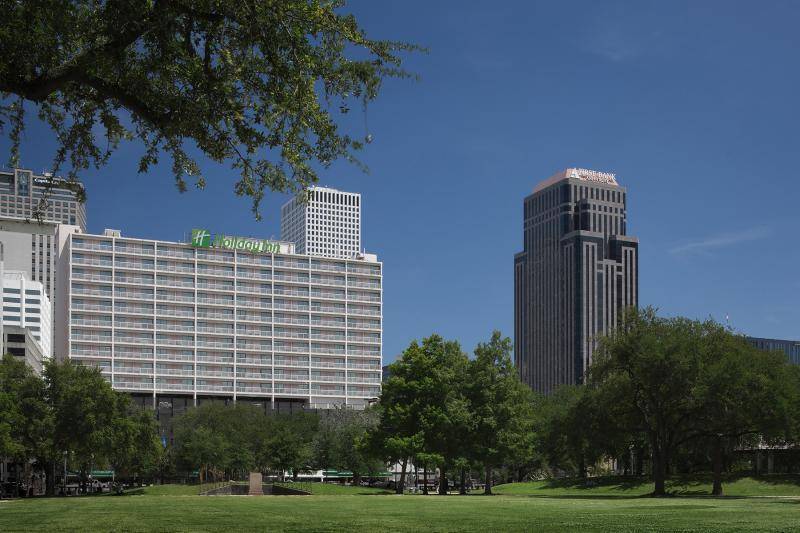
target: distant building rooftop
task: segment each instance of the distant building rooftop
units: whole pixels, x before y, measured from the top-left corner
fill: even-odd
[[[571,178],[589,182],[593,182],[608,185],[619,186],[615,178],[615,174],[580,168],[568,168],[557,173],[538,184],[534,189],[534,193],[550,186],[562,180]]]

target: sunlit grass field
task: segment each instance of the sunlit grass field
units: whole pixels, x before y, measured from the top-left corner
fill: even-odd
[[[146,487],[122,496],[105,496],[19,500],[0,503],[0,531],[295,531],[299,532],[370,531],[570,531],[785,531],[800,530],[800,481],[789,477],[760,479],[741,478],[728,485],[728,494],[739,493],[738,497],[712,498],[699,494],[707,488],[704,481],[673,483],[671,487],[687,486],[686,495],[656,499],[644,496],[651,489],[649,484],[634,479],[615,484],[607,479],[588,487],[582,482],[540,482],[497,486],[497,496],[398,496],[378,489],[315,484],[312,496],[197,496],[197,487],[177,486]]]

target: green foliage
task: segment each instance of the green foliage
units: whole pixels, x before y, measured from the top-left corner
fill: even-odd
[[[721,494],[722,455],[727,444],[736,444],[742,437],[759,435],[767,439],[790,438],[796,427],[798,396],[797,372],[776,354],[763,353],[752,347],[743,339],[711,320],[702,322],[679,318],[660,318],[653,308],[627,313],[621,326],[603,339],[588,374],[596,411],[612,424],[617,435],[627,434],[630,441],[646,439],[652,453],[654,494],[664,495],[667,468],[682,447],[699,444],[700,439],[712,448],[716,494]]]
[[[120,475],[142,475],[154,469],[158,446],[155,421],[152,412],[133,410],[126,394],[114,391],[98,370],[67,362],[48,361],[45,365],[43,376],[39,376],[23,363],[8,355],[0,363],[0,456],[7,457],[22,465],[35,461],[48,473],[52,472],[54,464],[67,458],[71,468],[79,470],[85,480],[91,466],[99,468],[109,464]],[[48,475],[48,491],[53,491],[53,477]]]
[[[383,79],[410,77],[400,66],[400,53],[418,49],[410,44],[369,39],[351,15],[341,12],[345,1],[295,0],[267,0],[256,2],[221,0],[98,2],[86,0],[46,0],[37,2],[7,2],[0,23],[0,126],[7,128],[12,142],[11,165],[18,164],[21,136],[26,124],[26,109],[33,107],[38,117],[52,129],[58,142],[53,171],[68,163],[70,179],[91,165],[102,166],[122,140],[137,139],[145,146],[138,170],[145,173],[164,154],[169,156],[178,188],[185,191],[187,176],[201,189],[206,183],[191,152],[196,149],[214,162],[228,162],[239,175],[235,193],[252,198],[255,215],[265,191],[294,191],[317,181],[317,170],[341,158],[356,162],[353,153],[372,139],[368,132],[360,140],[340,131],[335,117],[348,112],[353,103],[365,106],[378,95]]]
[[[322,413],[320,417],[319,427],[313,442],[314,456],[314,464],[321,469],[333,469],[349,471],[353,472],[353,479],[356,484],[362,475],[375,473],[384,470],[384,466],[376,455],[368,439],[368,433],[377,427],[378,419],[378,413],[374,407],[359,411],[343,407],[338,407]]]
[[[282,472],[289,470],[296,472],[308,468],[312,457],[312,442],[317,429],[318,420],[316,415],[303,413],[288,415],[268,415],[262,410],[246,404],[226,405],[215,403],[206,403],[188,411],[177,420],[175,429],[176,457],[188,470],[199,469],[203,480],[209,471],[217,475],[242,476],[253,470]]]
[[[491,467],[517,462],[524,462],[533,452],[533,419],[534,398],[530,389],[521,382],[511,359],[512,344],[510,338],[503,338],[499,331],[494,331],[489,343],[480,343],[475,351],[475,358],[469,362],[465,387],[465,393],[468,400],[469,435],[468,442],[471,449],[467,456],[483,465],[486,472],[485,484],[487,494],[491,491]]]
[[[456,342],[444,340],[436,335],[423,339],[422,343],[412,342],[399,359],[389,366],[390,377],[384,385],[380,401],[381,414],[379,424],[369,435],[386,460],[403,462],[410,458],[416,466],[432,470],[438,466],[440,473],[440,492],[447,489],[447,470],[468,470],[471,465],[478,465],[486,471],[490,482],[493,467],[529,464],[535,452],[533,447],[534,395],[521,381],[511,360],[511,341],[495,331],[488,343],[482,343],[475,349],[475,359],[470,361]]]
[[[40,458],[44,456],[50,442],[49,437],[51,432],[52,420],[45,401],[45,391],[42,382],[24,362],[17,361],[13,356],[6,354],[0,365],[0,457],[10,458],[22,462],[29,458]]]

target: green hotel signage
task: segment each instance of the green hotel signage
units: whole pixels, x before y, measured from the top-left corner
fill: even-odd
[[[228,236],[220,234],[216,234],[213,239],[210,232],[204,229],[192,229],[191,235],[190,246],[197,248],[217,248],[250,252],[253,253],[280,253],[280,243],[273,241],[249,238]]]

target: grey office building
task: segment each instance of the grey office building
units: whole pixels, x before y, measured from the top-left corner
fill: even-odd
[[[761,350],[768,351],[780,351],[784,353],[789,361],[793,364],[800,365],[800,341],[751,337],[747,336],[748,343]]]
[[[514,258],[515,300],[515,361],[522,380],[538,392],[551,393],[558,385],[582,383],[599,335],[614,327],[624,309],[638,305],[638,240],[627,235],[626,189],[618,184],[613,174],[575,168],[569,168],[540,183],[524,201],[524,249]]]

